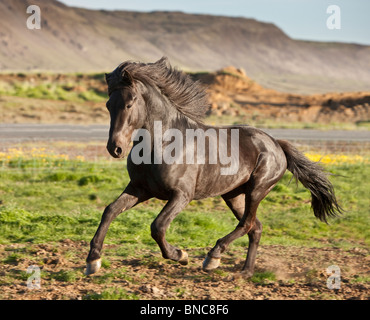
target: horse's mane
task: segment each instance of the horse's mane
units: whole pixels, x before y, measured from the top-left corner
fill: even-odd
[[[137,80],[145,84],[157,87],[167,98],[177,110],[186,116],[198,122],[202,119],[209,108],[209,103],[207,94],[204,88],[198,81],[193,81],[189,75],[177,69],[172,67],[166,57],[163,57],[155,63],[142,63],[127,61],[119,65],[111,74],[107,75],[108,87],[117,85],[117,80],[124,86],[122,79],[126,71],[133,80]],[[111,80],[116,79],[116,81]]]

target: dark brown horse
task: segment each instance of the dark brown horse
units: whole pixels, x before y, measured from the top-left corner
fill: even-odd
[[[253,274],[257,248],[261,237],[262,224],[256,217],[258,205],[281,178],[287,169],[311,192],[313,210],[316,217],[325,222],[327,218],[341,212],[331,184],[321,166],[309,160],[288,142],[275,139],[258,129],[248,126],[213,127],[205,125],[201,120],[209,107],[207,97],[203,87],[184,73],[171,67],[165,57],[156,62],[147,64],[130,62],[121,63],[112,73],[106,75],[109,97],[107,104],[111,119],[107,149],[114,158],[122,158],[130,151],[127,160],[127,168],[131,180],[122,194],[105,209],[98,229],[90,244],[90,250],[87,260],[86,275],[99,271],[103,242],[110,224],[119,214],[146,200],[154,197],[168,201],[151,225],[151,234],[160,247],[163,257],[177,261],[184,265],[188,263],[188,256],[186,252],[173,246],[166,241],[165,236],[166,231],[173,219],[194,199],[200,199],[221,195],[239,222],[233,231],[217,241],[204,260],[203,269],[207,271],[217,268],[220,263],[221,255],[234,240],[248,233],[249,245],[247,257],[242,273],[247,277]],[[193,139],[197,143],[185,144]]]

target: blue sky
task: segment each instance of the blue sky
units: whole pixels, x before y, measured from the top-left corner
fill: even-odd
[[[95,0],[59,0],[67,5],[95,9],[141,11],[146,12],[158,10],[173,11],[182,11],[188,13],[196,13],[254,18],[260,21],[271,22],[275,24],[291,37],[295,39],[330,41],[351,42],[370,45],[370,0],[252,0],[188,0],[184,1],[168,0],[107,0],[103,1]],[[330,15],[325,12],[329,5],[336,5],[340,7],[341,13],[341,29],[329,30],[325,24]]]

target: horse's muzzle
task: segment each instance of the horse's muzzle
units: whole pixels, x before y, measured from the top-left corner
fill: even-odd
[[[108,141],[107,148],[107,149],[111,156],[115,158],[123,158],[125,154],[122,148],[113,143],[109,143]]]

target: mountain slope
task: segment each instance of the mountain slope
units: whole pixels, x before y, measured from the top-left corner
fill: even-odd
[[[370,47],[352,44],[306,42],[291,39],[273,24],[264,23],[251,19],[201,15],[192,15],[179,12],[159,12],[145,13],[118,11],[99,11],[68,7],[54,0],[16,0],[10,1],[0,0],[0,70],[47,70],[68,72],[109,71],[125,60],[155,61],[165,54],[169,57],[173,65],[189,70],[214,70],[230,65],[244,69],[251,78],[268,87],[285,91],[299,92],[348,91],[367,90],[370,83]],[[28,30],[26,26],[27,17],[26,8],[32,4],[40,5],[42,26],[41,30]]]

